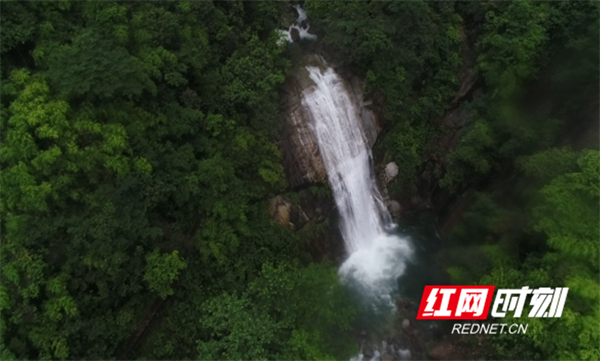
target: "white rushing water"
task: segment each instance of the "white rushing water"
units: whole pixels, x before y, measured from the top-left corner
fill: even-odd
[[[370,309],[375,311],[395,310],[393,299],[397,280],[404,272],[408,258],[412,256],[412,250],[407,240],[394,235],[394,225],[376,184],[372,164],[372,154],[362,126],[362,121],[359,109],[353,96],[344,80],[321,58],[321,66],[307,66],[306,70],[313,84],[306,87],[302,93],[302,108],[319,147],[319,151],[324,164],[340,217],[339,225],[348,256],[338,271],[344,282],[360,292]],[[291,32],[297,30],[300,39],[316,40],[316,36],[308,32],[307,13],[297,4],[298,18],[287,30],[278,30],[280,37],[279,44],[293,41]],[[402,360],[410,358],[411,352],[407,349],[388,347],[384,341],[381,350],[387,354],[394,354]],[[378,349],[366,358],[361,347],[361,352],[349,361],[379,361],[382,357]]]
[[[379,348],[382,350],[387,350],[387,355],[396,355],[395,360],[411,360],[411,354],[410,350],[396,347],[393,344],[388,346],[388,345],[384,340]],[[363,354],[359,354],[351,358],[349,361],[382,361],[381,353],[378,349],[373,350],[373,355],[369,357],[365,357]]]
[[[307,14],[305,10],[299,5],[292,6],[297,10],[298,14],[298,18],[296,19],[295,23],[289,26],[288,30],[278,30],[280,35],[280,39],[279,43],[282,44],[286,42],[292,43],[293,41],[291,34],[294,29],[298,31],[298,35],[300,39],[313,40],[313,41],[317,39],[317,36],[308,32],[310,27],[307,23]]]
[[[390,233],[394,226],[374,180],[371,151],[363,134],[359,111],[350,96],[344,81],[329,66],[324,69],[310,66],[306,68],[315,85],[304,90],[302,102],[311,119],[311,126],[316,137],[341,219],[340,228],[349,257],[340,268],[339,273],[346,282],[357,284],[367,294],[389,302],[396,280],[404,272],[406,260],[412,253],[407,241]]]

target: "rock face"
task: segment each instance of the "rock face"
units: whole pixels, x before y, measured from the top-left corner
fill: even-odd
[[[381,120],[376,115],[372,108],[374,101],[365,99],[363,93],[364,85],[364,81],[357,76],[353,76],[350,80],[349,85],[356,104],[358,105],[362,122],[363,131],[369,147],[373,147],[378,136],[383,129]]]
[[[286,79],[283,89],[282,99],[283,117],[284,124],[279,143],[279,147],[283,156],[283,163],[290,188],[297,188],[313,183],[326,183],[327,174],[320,154],[317,141],[310,127],[311,122],[310,115],[302,108],[302,92],[314,85],[305,68],[301,67]],[[371,102],[363,99],[363,83],[358,77],[354,76],[345,84],[350,96],[359,107],[365,139],[371,147],[374,143],[382,128],[381,124],[378,118],[370,108]],[[323,66],[323,60],[314,54],[306,58],[308,64],[315,66]]]
[[[289,186],[293,188],[312,183],[325,182],[327,175],[319,150],[317,141],[309,126],[309,118],[302,106],[302,91],[313,84],[303,69],[298,69],[293,75],[287,79],[284,88],[282,100],[284,126],[279,146],[283,156],[284,166]]]
[[[315,195],[313,190],[319,187],[312,187],[313,189],[305,189],[286,195],[278,195],[270,199],[268,211],[273,220],[282,225],[296,230],[300,229],[310,222],[315,223],[319,223],[325,221],[329,216],[334,207],[334,203],[333,198],[329,195]],[[325,190],[325,186],[321,186],[321,193]]]

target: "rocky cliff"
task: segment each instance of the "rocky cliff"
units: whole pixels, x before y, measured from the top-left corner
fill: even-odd
[[[304,67],[299,67],[287,78],[282,91],[283,127],[282,133],[278,143],[283,157],[283,163],[290,189],[298,189],[313,183],[326,183],[327,174],[319,152],[317,141],[310,127],[312,121],[309,114],[302,109],[302,92],[314,85],[310,79]],[[382,129],[381,120],[371,108],[372,101],[364,99],[363,92],[364,82],[355,75],[344,81],[350,95],[359,108],[365,140],[372,147]],[[312,65],[323,65],[323,59],[315,54],[306,57],[306,63]]]

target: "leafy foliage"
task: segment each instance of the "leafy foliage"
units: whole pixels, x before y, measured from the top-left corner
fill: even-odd
[[[487,340],[491,351],[488,357],[568,360],[572,359],[593,360],[600,355],[598,344],[600,285],[598,281],[599,234],[598,205],[600,201],[598,182],[600,175],[600,153],[596,150],[586,150],[576,153],[563,149],[551,149],[520,160],[520,166],[529,177],[527,183],[516,188],[511,184],[511,190],[499,188],[490,196],[483,195],[468,212],[465,219],[452,235],[453,242],[469,244],[469,259],[460,259],[453,253],[464,254],[464,248],[455,248],[444,259],[453,264],[449,272],[455,282],[478,284],[493,284],[500,288],[518,288],[525,284],[531,287],[569,287],[569,294],[562,317],[558,319],[529,319],[531,329],[519,339],[504,337]],[[478,258],[481,262],[471,262]]]
[[[576,126],[580,111],[598,91],[590,85],[598,80],[598,68],[585,65],[598,58],[597,35],[587,31],[598,26],[598,19],[585,13],[597,11],[597,4],[584,1],[572,7],[563,2],[553,3],[511,2],[492,6],[493,10],[486,13],[477,66],[485,81],[487,93],[468,105],[472,119],[470,127],[450,157],[449,170],[439,184],[459,192],[472,184],[480,184],[495,174],[510,173],[490,190],[478,194],[474,203],[450,236],[452,247],[438,258],[446,265],[454,282],[462,284],[493,284],[500,288],[516,288],[526,285],[533,287],[571,287],[563,317],[559,319],[530,319],[530,331],[519,339],[503,336],[487,340],[488,359],[597,359],[600,352],[598,326],[600,289],[598,283],[598,205],[600,201],[598,191],[598,149],[575,152],[566,148],[552,148],[559,138],[559,131]],[[588,44],[585,51],[573,44]],[[531,18],[525,27],[523,17]]]
[[[348,296],[339,283],[336,273],[327,267],[312,265],[307,268],[300,268],[296,265],[286,264],[275,266],[266,262],[262,267],[261,277],[257,278],[241,296],[225,293],[207,301],[203,306],[205,316],[202,321],[210,331],[210,338],[206,341],[199,341],[198,350],[201,359],[337,359],[351,356],[353,350],[348,332],[354,311],[348,302]]]
[[[164,3],[59,1],[34,3],[2,3],[2,100],[1,107],[2,159],[2,272],[1,305],[2,357],[22,359],[102,359],[118,357],[131,350],[128,340],[153,313],[148,313],[157,297],[165,300],[165,307],[186,319],[175,327],[176,340],[162,338],[163,333],[173,333],[171,323],[158,320],[148,336],[153,346],[140,348],[136,357],[167,357],[196,358],[195,343],[212,325],[191,325],[189,320],[203,317],[203,308],[181,307],[177,304],[194,305],[227,292],[244,295],[250,281],[259,276],[264,262],[305,259],[298,236],[270,221],[264,201],[286,187],[274,136],[278,130],[278,91],[289,65],[273,32],[285,3],[203,2]],[[322,350],[321,339],[301,337],[314,331],[307,326],[294,340],[305,340],[304,347]],[[228,306],[238,310],[243,298]]]
[[[147,263],[146,272],[144,278],[149,284],[151,290],[156,291],[163,299],[174,293],[171,287],[171,285],[178,275],[179,271],[186,268],[187,264],[178,257],[178,251],[173,251],[172,254],[159,254],[158,250],[155,251],[146,256]]]
[[[339,359],[354,350],[346,342],[354,311],[330,266],[311,264],[300,246],[307,232],[294,233],[273,223],[265,212],[266,200],[286,188],[275,137],[279,126],[279,89],[291,64],[275,33],[286,2],[113,2],[52,1],[48,2],[2,2],[0,51],[1,213],[0,358],[5,359],[209,358],[214,359]],[[400,163],[403,171],[391,192],[413,192],[419,168],[440,128],[437,122],[456,95],[470,54],[474,57],[483,95],[463,106],[469,118],[440,185],[456,193],[503,173],[518,172],[523,182],[482,195],[452,236],[454,247],[447,252],[451,273],[459,282],[486,282],[509,288],[522,284],[572,287],[564,319],[536,322],[527,338],[489,341],[493,356],[568,359],[598,359],[598,292],[597,151],[576,152],[553,148],[562,129],[579,116],[578,110],[598,93],[598,2],[427,2],[423,1],[341,2],[306,1],[313,25],[338,63],[365,77],[369,94],[383,100],[386,126],[375,150]],[[144,332],[139,344],[127,340]]]
[[[461,57],[461,29],[464,20],[455,12],[453,2],[402,1],[374,2],[355,1],[339,2],[307,1],[306,6],[311,15],[311,20],[325,32],[323,42],[333,49],[340,63],[365,76],[367,90],[374,94],[381,94],[386,98],[384,107],[386,130],[376,146],[378,150],[388,153],[388,157],[402,163],[400,187],[414,188],[414,174],[421,162],[421,156],[426,149],[426,143],[435,132],[435,122],[443,113],[446,106],[453,98],[458,82],[458,77],[463,61]]]

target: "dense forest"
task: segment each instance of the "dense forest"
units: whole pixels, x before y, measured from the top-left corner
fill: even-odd
[[[2,2],[2,359],[86,359],[133,358],[316,359],[345,357],[349,351],[340,343],[353,309],[347,307],[333,267],[311,263],[300,247],[299,236],[271,221],[264,202],[286,187],[274,138],[278,128],[278,85],[282,83],[289,65],[273,31],[288,4],[275,2]],[[160,301],[166,299],[161,320],[137,354],[129,354],[129,340]]]
[[[400,194],[420,188],[418,176],[423,160],[441,145],[430,142],[449,130],[438,124],[459,90],[461,69],[470,65],[478,76],[478,93],[460,105],[468,115],[468,122],[462,126],[460,141],[449,157],[447,168],[440,171],[438,187],[459,195],[469,189],[476,189],[475,201],[450,234],[448,247],[438,254],[439,263],[445,266],[454,284],[490,284],[499,288],[542,287],[571,287],[562,319],[529,319],[532,329],[522,337],[509,336],[489,337],[484,344],[471,337],[471,346],[482,359],[596,360],[600,358],[600,264],[599,192],[600,162],[597,133],[585,144],[574,144],[565,135],[585,123],[585,117],[592,117],[591,123],[597,125],[599,70],[599,2],[538,2],[528,1],[494,2],[314,2],[307,4],[310,13],[326,34],[323,41],[335,52],[339,61],[364,74],[372,92],[381,92],[385,97],[386,130],[375,149],[401,164],[401,177],[388,186],[390,191]]]
[[[1,359],[260,359],[299,360],[346,359],[358,352],[353,335],[358,311],[336,273],[335,265],[323,261],[307,250],[311,232],[296,232],[273,221],[266,210],[269,199],[288,190],[277,142],[281,128],[279,90],[295,64],[300,45],[281,43],[276,29],[287,28],[290,8],[288,1],[89,2],[64,0],[44,2],[1,2],[1,249],[0,322]],[[380,160],[394,160],[401,166],[400,176],[388,185],[390,194],[404,196],[420,191],[419,174],[425,159],[439,148],[434,140],[450,131],[438,124],[451,105],[461,107],[468,116],[445,168],[440,170],[435,188],[456,196],[474,189],[474,201],[454,228],[438,258],[456,284],[492,284],[499,288],[542,287],[571,287],[562,319],[531,320],[531,331],[519,338],[495,337],[473,347],[484,359],[599,359],[600,334],[599,153],[597,139],[591,145],[566,138],[598,105],[599,2],[567,2],[362,1],[344,2],[305,1],[320,46],[339,66],[365,78],[368,94],[383,99],[384,129],[373,150]],[[453,101],[460,86],[460,75],[467,67],[477,76],[476,90],[457,105]]]

